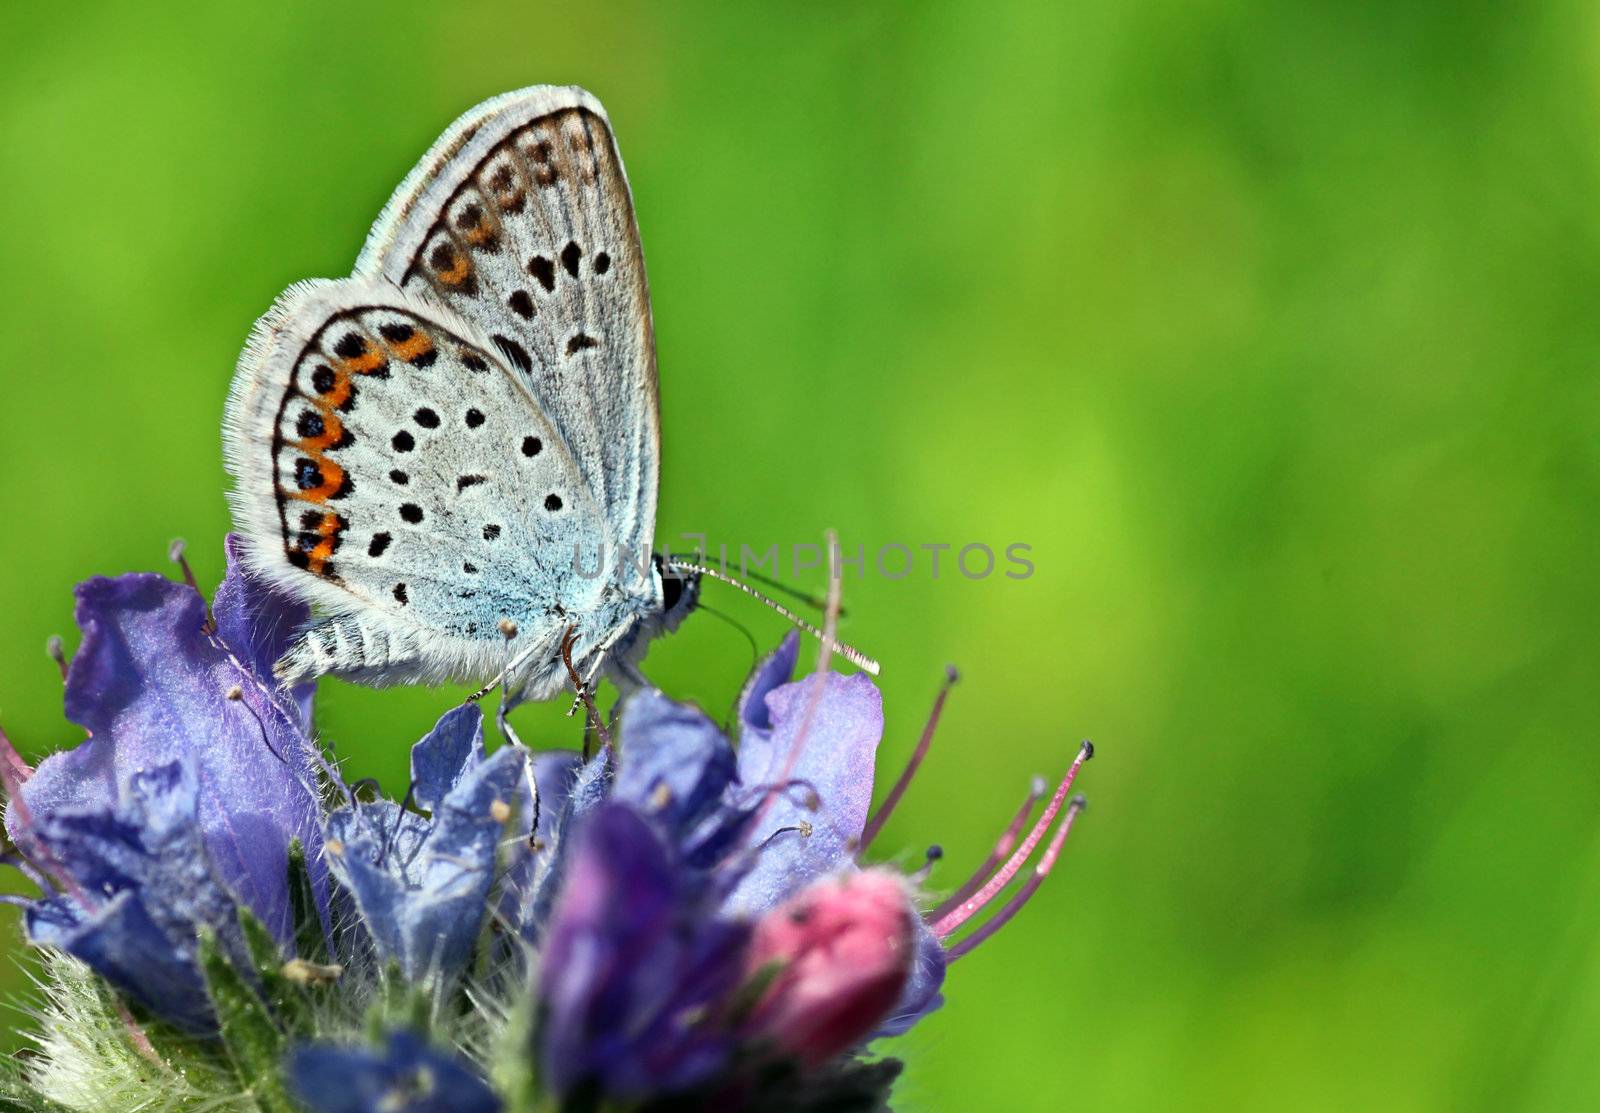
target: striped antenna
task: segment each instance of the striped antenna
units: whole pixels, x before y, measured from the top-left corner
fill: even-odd
[[[664,564],[669,569],[695,572],[735,587],[775,611],[801,630],[815,637],[857,667],[874,676],[879,675],[880,667],[878,662],[850,646],[829,637],[820,629],[777,602],[716,567],[673,557]]]

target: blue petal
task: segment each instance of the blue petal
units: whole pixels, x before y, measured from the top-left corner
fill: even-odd
[[[581,828],[540,961],[539,992],[546,1012],[541,1030],[543,1079],[553,1092],[564,1095],[587,1083],[620,1100],[692,1087],[722,1069],[732,1051],[731,1038],[707,1015],[739,981],[746,926],[713,918],[699,903],[700,884],[679,868],[671,848],[648,820],[621,803],[607,803],[591,814]]]
[[[464,965],[475,942],[491,888],[503,821],[495,816],[495,803],[511,805],[518,795],[524,757],[521,750],[507,746],[469,771],[445,796],[429,820],[387,802],[339,809],[328,818],[328,862],[336,877],[353,895],[381,954],[398,961],[408,980],[454,976]]]
[[[941,991],[947,967],[945,947],[919,915],[916,920],[917,938],[915,944],[916,951],[907,983],[897,1004],[873,1038],[902,1035],[922,1018],[940,1007],[944,1001]]]
[[[7,813],[7,830],[26,852],[30,847],[29,823],[58,810],[110,811],[136,772],[181,760],[198,783],[198,820],[206,854],[218,879],[283,941],[292,935],[286,877],[288,844],[298,837],[315,858],[320,841],[320,811],[309,744],[299,726],[299,707],[266,675],[251,670],[273,650],[265,626],[249,624],[247,616],[265,614],[262,590],[234,566],[220,594],[219,635],[206,636],[204,601],[190,588],[147,573],[92,579],[78,587],[77,620],[85,635],[67,677],[67,716],[87,728],[93,736],[72,750],[46,757]],[[226,698],[234,686],[243,694],[237,702]]]
[[[213,599],[213,613],[220,640],[234,652],[254,676],[271,686],[275,662],[286,653],[299,629],[308,623],[310,616],[308,605],[278,592],[265,580],[252,573],[242,561],[240,539],[229,533],[224,542],[228,572]],[[287,692],[298,715],[302,732],[309,732],[311,724],[311,705],[315,684],[308,682]]]
[[[603,746],[586,764],[575,754],[565,751],[560,755],[540,755],[536,758],[535,776],[540,795],[537,846],[519,863],[515,877],[521,905],[513,920],[527,940],[535,943],[543,934],[566,870],[569,836],[583,818],[604,802],[615,772],[614,752],[610,746]]]
[[[619,735],[620,765],[611,796],[657,818],[674,833],[686,832],[721,806],[721,797],[736,777],[735,753],[717,725],[695,706],[673,702],[656,689],[643,688],[631,695],[622,708]]]
[[[437,1051],[410,1032],[391,1032],[382,1051],[322,1044],[301,1045],[290,1054],[286,1068],[291,1089],[311,1113],[499,1113],[503,1105],[484,1080],[456,1057]]]
[[[737,714],[741,729],[740,738],[742,748],[748,732],[770,732],[772,724],[766,701],[767,695],[776,688],[792,679],[798,658],[799,634],[791,630],[783,639],[778,647],[758,664],[742,690],[738,701]]]
[[[78,958],[135,1001],[184,1030],[201,1034],[215,1027],[204,981],[192,954],[181,954],[154,921],[133,891],[123,891],[89,915],[81,911],[70,898],[63,897],[37,902],[28,908],[25,921],[28,938],[36,946],[57,949]]]
[[[431,811],[462,778],[482,761],[484,756],[481,709],[476,702],[468,702],[447,712],[427,735],[411,749],[411,769],[413,798],[418,807]]]
[[[37,817],[29,831],[42,858],[63,880],[63,894],[29,909],[29,940],[74,954],[150,1009],[189,1029],[205,1029],[210,1024],[210,1009],[195,960],[195,938],[201,925],[215,931],[223,948],[238,962],[248,964],[233,900],[213,876],[196,821],[196,785],[180,761],[132,777],[124,798],[113,811],[60,810]]]
[[[728,911],[752,917],[770,909],[799,888],[851,864],[871,803],[875,756],[883,725],[881,694],[866,676],[826,673],[769,690],[764,699],[767,727],[751,727],[742,734],[738,762],[739,780],[751,788],[775,786],[779,789],[747,841],[757,849],[752,865],[729,896]],[[764,718],[746,710],[744,722],[760,724]]]

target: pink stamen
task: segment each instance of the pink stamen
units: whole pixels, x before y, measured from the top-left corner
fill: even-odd
[[[29,820],[26,808],[21,799],[21,787],[33,776],[33,770],[15,749],[2,729],[0,729],[0,787],[4,788],[7,799],[14,802],[19,811],[19,817],[25,826]]]
[[[806,702],[794,740],[777,779],[770,785],[756,808],[751,828],[758,829],[774,804],[781,787],[790,783],[794,769],[807,742],[811,726],[824,694],[828,671],[836,641],[842,590],[842,568],[831,556],[838,550],[837,535],[830,529],[825,535],[829,555],[829,583],[823,629],[815,671],[800,682],[807,685]]]
[[[979,928],[948,949],[947,961],[953,962],[971,951],[1000,930],[1028,901],[1041,885],[1052,868],[1077,817],[1087,805],[1083,796],[1077,796],[1071,802],[1064,817],[1031,876],[1001,909]]]
[[[1033,808],[1048,790],[1047,782],[1036,776],[1033,781],[1029,793],[1008,826],[996,842],[990,854],[979,868],[953,893],[925,917],[935,922],[958,908],[973,895],[1003,862],[1014,846]]]
[[[17,824],[25,836],[33,824],[33,819],[21,792],[22,787],[33,774],[32,770],[17,752],[4,732],[0,729],[0,784],[4,787],[8,808],[15,810]],[[97,906],[55,856],[31,838],[25,838],[26,846],[18,845],[18,851],[35,856],[43,869],[37,871],[45,878],[52,880],[63,890],[74,896],[85,909],[91,910]],[[47,886],[40,884],[41,890]]]
[[[1085,741],[1065,776],[1037,821],[1022,843],[999,870],[971,897],[950,912],[936,919],[931,929],[936,936],[946,938],[991,901],[1022,868],[1057,816],[1083,763],[1093,755],[1093,744]]]
[[[914,752],[892,789],[868,821],[861,837],[858,853],[865,852],[891,816],[926,756],[948,695],[960,676],[953,666],[947,666],[945,681],[937,695],[925,726]]]

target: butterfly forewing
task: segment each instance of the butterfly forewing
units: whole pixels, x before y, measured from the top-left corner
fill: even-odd
[[[653,533],[658,463],[658,425],[654,349],[644,268],[629,189],[607,119],[597,102],[580,90],[543,88],[496,98],[453,126],[390,202],[358,264],[358,272],[377,273],[414,294],[439,302],[476,328],[505,364],[523,376],[535,398],[558,427],[615,540],[632,551],[648,551]]]

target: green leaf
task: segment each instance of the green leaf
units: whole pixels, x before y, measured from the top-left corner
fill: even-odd
[[[261,990],[261,996],[269,1008],[271,1015],[293,1036],[307,1036],[313,1033],[314,1018],[306,981],[285,976],[285,967],[276,939],[250,911],[241,907],[237,915]]]
[[[404,977],[397,962],[390,961],[383,972],[381,988],[368,1013],[367,1024],[369,1038],[375,1045],[383,1043],[384,1034],[391,1030],[407,1028],[416,1032],[425,1040],[432,1038],[434,1011],[432,994],[427,987],[411,985]]]
[[[327,939],[318,910],[315,892],[310,876],[304,847],[298,838],[290,842],[288,854],[288,886],[291,899],[291,912],[295,933],[296,953],[299,957],[318,964],[329,963]]]
[[[280,1070],[285,1041],[262,999],[222,952],[214,931],[202,928],[199,938],[199,961],[217,1017],[222,1040],[239,1081],[264,1113],[294,1113],[295,1109],[284,1088]]]
[[[531,991],[512,997],[504,1024],[496,1034],[488,1066],[491,1083],[505,1101],[505,1113],[535,1113],[543,1107],[544,1099],[538,1088],[535,1036],[537,1017],[536,994]]]

